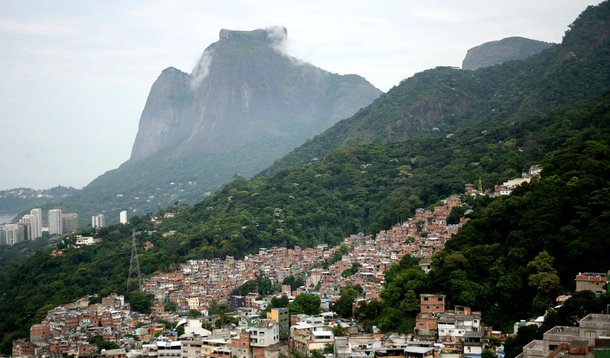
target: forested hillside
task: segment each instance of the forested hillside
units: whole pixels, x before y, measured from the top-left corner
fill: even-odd
[[[574,276],[580,272],[605,272],[610,268],[607,254],[610,250],[610,167],[610,97],[606,96],[582,109],[571,111],[562,121],[590,123],[587,129],[567,139],[565,147],[556,151],[541,163],[544,167],[542,178],[520,187],[509,196],[494,199],[482,198],[477,200],[470,220],[447,244],[445,250],[434,255],[430,275],[424,275],[414,259],[407,257],[387,272],[385,289],[381,296],[383,301],[364,304],[356,312],[356,317],[368,327],[376,325],[384,331],[411,332],[418,309],[417,295],[423,293],[443,293],[447,295],[449,305],[466,305],[483,312],[483,321],[497,329],[510,331],[515,321],[537,317],[555,306],[555,298],[561,294],[568,294],[574,291]],[[542,327],[528,327],[519,332],[519,337],[507,341],[507,355],[512,358],[520,352],[521,347],[555,325],[573,325],[588,313],[600,313],[606,311],[607,297],[595,298],[592,293],[580,292],[558,310],[550,310]]]
[[[142,273],[149,274],[190,258],[234,256],[240,257],[262,247],[335,243],[347,235],[359,232],[373,233],[410,216],[415,208],[429,205],[448,195],[462,192],[465,183],[482,181],[485,189],[519,174],[534,163],[544,165],[543,178],[516,191],[512,197],[478,202],[471,221],[434,261],[432,274],[419,286],[409,288],[418,294],[424,290],[446,292],[455,304],[470,304],[484,312],[485,321],[500,328],[506,323],[541,311],[555,292],[569,289],[575,270],[605,270],[602,255],[608,251],[608,203],[610,103],[610,66],[608,62],[610,2],[585,11],[574,24],[562,44],[530,59],[474,71],[443,68],[427,71],[405,81],[348,120],[339,124],[266,173],[249,180],[238,177],[211,196],[194,205],[167,208],[176,215],[154,226],[148,218],[133,218],[131,224],[140,232],[139,243],[149,240],[156,246],[141,254]],[[0,272],[0,334],[5,352],[12,338],[27,334],[28,325],[40,318],[45,306],[70,301],[86,293],[120,291],[126,280],[130,245],[130,226],[114,226],[100,231],[101,244],[78,250],[68,249],[63,256],[53,257],[46,251]],[[404,330],[408,322],[389,319],[408,293],[400,291],[385,303],[371,308],[376,317],[387,317],[381,328]],[[530,305],[515,308],[513,297],[525,298]],[[173,229],[177,234],[165,238],[160,234]],[[560,284],[549,289],[544,278]],[[372,320],[366,310],[361,316]]]
[[[605,2],[597,6],[591,6],[576,19],[564,36],[563,42],[525,60],[514,61],[473,71],[466,71],[453,68],[441,67],[419,73],[405,80],[349,119],[342,121],[306,143],[275,163],[267,172],[308,162],[313,158],[323,158],[337,148],[364,144],[407,140],[415,136],[427,135],[435,131],[449,134],[460,128],[477,126],[482,124],[511,122],[534,113],[570,108],[581,101],[602,95],[607,89],[610,82],[610,67],[608,61],[610,57],[610,3]]]
[[[583,185],[592,180],[597,185],[608,169],[610,96],[606,96],[581,109],[575,109],[563,114],[550,114],[541,118],[527,118],[518,123],[487,129],[485,134],[474,130],[457,133],[449,138],[440,137],[382,145],[374,145],[341,150],[324,160],[297,169],[281,171],[268,180],[262,177],[252,180],[236,179],[217,194],[192,207],[169,208],[178,215],[154,228],[148,218],[132,218],[133,227],[140,231],[140,245],[148,239],[156,246],[145,253],[140,246],[142,272],[147,274],[166,269],[189,258],[231,255],[241,256],[263,246],[286,245],[311,245],[321,242],[336,243],[346,235],[360,231],[373,232],[409,215],[413,209],[462,190],[464,182],[482,179],[488,186],[518,174],[534,162],[545,164],[545,183],[573,188],[567,184],[553,183],[554,174],[564,169],[555,166],[563,162],[579,165],[591,163],[591,168],[603,171],[590,174],[576,167],[562,174],[562,178],[581,177]],[[27,334],[27,327],[34,322],[52,305],[69,301],[88,293],[121,291],[125,283],[129,262],[131,226],[118,225],[103,229],[98,235],[104,240],[100,244],[78,250],[68,249],[62,257],[52,257],[49,252],[37,254],[21,264],[14,264],[0,274],[0,290],[5,293],[0,300],[0,325],[6,349],[11,338]],[[464,285],[445,286],[442,270],[452,269],[454,255],[440,255],[435,262],[435,270],[430,277],[442,277],[426,288],[433,290],[447,290],[456,303],[470,303],[487,311],[495,293],[481,294],[480,287],[485,287],[487,274],[478,266],[464,266],[464,274],[458,277]],[[557,222],[570,222],[565,218],[591,210],[602,210],[591,206],[607,191],[607,178],[603,187],[592,196],[596,201],[587,202],[592,189],[586,186],[573,187],[585,195],[573,207],[581,211],[568,211],[549,225],[539,222],[540,228],[559,229]],[[477,211],[473,222],[449,246],[449,250],[466,250],[458,243],[465,242],[465,246],[487,237],[483,230],[491,224],[480,224]],[[543,161],[546,153],[558,151],[572,143],[586,143],[584,154],[575,161],[565,161],[572,148],[547,163]],[[548,201],[549,191],[529,197],[540,202],[523,201],[520,205],[542,210],[557,205],[557,201]],[[603,252],[591,243],[571,249],[584,257]],[[517,199],[510,198],[493,201],[484,213],[500,205]],[[565,284],[571,275],[570,270],[557,267]],[[523,254],[523,260],[529,260],[539,253],[537,249]],[[177,234],[166,239],[160,235],[168,230],[177,230]],[[521,310],[505,311],[514,314],[526,314],[531,308],[526,307]],[[569,200],[571,192],[564,191],[559,194],[560,200]],[[514,221],[502,223],[504,230],[511,230]],[[502,212],[496,216],[509,221]],[[567,208],[559,205],[554,211]],[[496,322],[490,313],[490,323]],[[597,155],[588,160],[589,153]],[[523,220],[513,217],[518,224]],[[519,237],[529,238],[529,233]],[[599,235],[596,239],[610,237]]]

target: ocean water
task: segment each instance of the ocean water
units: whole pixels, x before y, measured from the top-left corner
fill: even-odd
[[[17,214],[0,214],[0,224],[2,224],[8,222],[13,219],[16,215]]]

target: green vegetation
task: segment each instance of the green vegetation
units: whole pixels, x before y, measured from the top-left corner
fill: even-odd
[[[335,304],[332,305],[332,310],[337,313],[340,317],[347,318],[352,318],[352,308],[356,298],[357,298],[360,293],[357,289],[351,286],[346,286],[341,289],[340,293],[340,297]]]
[[[101,336],[95,336],[90,339],[89,338],[89,343],[97,345],[98,349],[97,347],[98,352],[101,352],[103,350],[113,349],[117,349],[120,348],[115,342],[107,341]]]
[[[290,285],[291,287],[291,291],[293,291],[302,286],[306,283],[305,282],[304,278],[300,275],[290,275],[285,278],[282,283],[284,285]]]
[[[188,313],[188,317],[191,318],[198,318],[203,316],[202,312],[196,309],[190,309]]]
[[[383,332],[389,332],[412,333],[415,323],[415,317],[419,310],[419,299],[418,295],[425,292],[427,277],[418,265],[419,261],[409,256],[404,256],[398,264],[392,266],[386,271],[385,276],[386,283],[381,294],[382,301],[363,302],[355,310],[354,315],[364,326],[366,330],[371,330],[372,326],[378,326]]]
[[[476,202],[471,221],[447,243],[445,250],[433,256],[432,268],[429,275],[424,275],[413,258],[406,257],[386,272],[386,284],[381,295],[383,301],[364,304],[357,309],[355,315],[367,328],[376,325],[384,331],[408,332],[413,326],[413,319],[419,309],[418,294],[425,292],[448,294],[448,301],[455,305],[466,305],[483,312],[483,321],[497,329],[510,330],[513,322],[549,312],[544,326],[540,330],[525,327],[517,338],[508,342],[508,357],[514,357],[522,345],[555,325],[573,325],[586,314],[604,310],[608,297],[595,298],[591,292],[576,293],[556,312],[551,309],[556,295],[574,291],[574,275],[581,271],[604,272],[608,269],[607,253],[610,249],[610,204],[607,199],[610,191],[610,132],[606,126],[595,133],[598,140],[572,140],[573,145],[558,151],[543,163],[543,178],[520,187],[509,196],[492,200],[483,199]],[[592,123],[597,119],[610,120],[609,101],[605,100],[593,106],[593,112],[585,109],[579,113]]]
[[[178,307],[178,303],[173,301],[168,301],[164,306],[164,311],[169,312],[174,312],[176,311]]]
[[[323,131],[337,121],[349,116],[382,94],[361,76],[330,73],[303,62],[299,63],[275,50],[262,29],[238,34],[234,30],[228,38],[212,43],[206,50],[204,57],[211,58],[207,77],[194,89],[194,77],[172,68],[163,71],[153,86],[140,121],[140,129],[133,147],[132,158],[121,166],[98,177],[79,193],[61,203],[61,207],[80,212],[82,225],[87,223],[85,219],[98,212],[105,212],[110,222],[118,220],[119,211],[130,207],[138,215],[156,211],[175,202],[194,203],[203,199],[203,192],[216,190],[236,173],[245,177],[251,177],[304,142],[308,138]],[[161,138],[156,136],[161,127],[168,129]]]
[[[281,287],[278,285],[273,285],[270,279],[263,274],[257,276],[256,280],[251,280],[247,281],[243,284],[232,291],[232,294],[235,295],[245,296],[249,293],[257,293],[260,295],[269,295],[269,294],[281,291]]]
[[[390,143],[428,135],[451,136],[458,130],[469,127],[484,130],[501,123],[511,123],[533,115],[568,109],[582,101],[604,95],[610,82],[610,65],[607,60],[610,55],[610,49],[606,24],[610,15],[610,3],[604,2],[597,6],[590,7],[574,21],[561,44],[521,61],[514,61],[473,71],[463,71],[455,68],[441,67],[421,72],[405,80],[348,119],[342,121],[277,161],[266,173],[273,173],[294,166],[310,163],[314,158],[323,159],[340,148],[376,143]],[[536,138],[532,138],[532,144],[536,145]]]
[[[266,310],[269,311],[273,308],[284,308],[288,306],[289,304],[289,300],[287,296],[285,295],[280,296],[282,297],[273,297],[271,300],[269,305],[268,305]]]
[[[590,291],[574,292],[569,299],[557,310],[552,309],[548,309],[545,316],[545,321],[543,325],[539,327],[533,326],[525,326],[520,328],[517,336],[508,338],[505,344],[505,353],[508,358],[514,357],[521,353],[524,345],[535,339],[542,339],[543,333],[555,326],[577,326],[579,320],[588,314],[604,312],[610,302],[610,298],[606,296],[597,297]]]
[[[373,233],[411,216],[413,211],[463,190],[464,183],[480,183],[486,189],[517,176],[535,162],[544,166],[543,177],[514,191],[512,196],[493,199],[481,198],[473,202],[472,221],[447,243],[447,249],[434,257],[430,274],[425,276],[415,261],[406,258],[387,272],[383,301],[362,304],[353,313],[369,330],[374,324],[385,331],[407,332],[412,329],[418,294],[425,292],[445,292],[454,304],[466,304],[483,311],[485,323],[501,329],[514,320],[543,314],[554,294],[572,290],[576,271],[607,271],[609,203],[610,124],[610,63],[610,40],[605,25],[610,17],[610,1],[583,12],[566,35],[564,43],[523,61],[516,61],[471,72],[447,68],[431,69],[406,80],[350,119],[342,122],[297,150],[263,174],[248,181],[238,176],[215,194],[192,206],[176,205],[166,210],[176,213],[175,217],[153,225],[150,214],[131,218],[131,224],[112,226],[89,234],[101,237],[102,243],[80,249],[67,248],[63,256],[53,257],[47,250],[6,266],[0,273],[0,322],[1,350],[9,353],[11,340],[28,335],[29,325],[42,319],[48,309],[86,295],[124,292],[131,249],[131,229],[137,229],[139,245],[151,240],[155,247],[146,252],[139,246],[141,268],[144,275],[172,268],[190,258],[242,257],[261,247],[312,246],[322,243],[338,244],[344,236],[360,232]],[[318,313],[320,302],[310,295],[300,295],[288,306],[293,313]],[[133,307],[146,311],[147,297],[129,297]],[[256,291],[269,286],[260,278]],[[97,203],[111,200],[106,194]],[[347,291],[346,302],[354,295]],[[177,233],[162,237],[172,229]]]
[[[606,138],[602,141],[583,141],[557,153],[544,163],[543,179],[517,189],[511,196],[494,200],[474,211],[473,220],[448,243],[445,251],[435,257],[430,275],[430,286],[451,295],[455,304],[470,304],[486,312],[485,321],[499,328],[516,317],[527,317],[544,313],[558,293],[574,289],[574,275],[581,271],[605,272],[608,268],[605,253],[610,247],[610,232],[607,225],[610,218],[610,205],[607,201],[610,175],[610,143],[607,129],[603,129]],[[523,301],[533,303],[524,307]],[[603,116],[608,119],[608,111]]]
[[[320,310],[320,306],[321,302],[319,297],[315,295],[301,293],[287,306],[291,314],[303,314],[312,315],[319,314]]]
[[[361,266],[362,265],[356,262],[351,264],[353,265],[349,268],[343,271],[341,274],[342,277],[348,277],[356,273],[357,273]]]

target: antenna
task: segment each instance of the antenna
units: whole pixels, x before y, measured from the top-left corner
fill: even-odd
[[[130,292],[137,284],[137,289],[142,292],[143,289],[142,284],[142,280],[139,263],[137,255],[136,240],[135,229],[132,232],[132,247],[130,265],[128,277],[127,282],[127,292]]]

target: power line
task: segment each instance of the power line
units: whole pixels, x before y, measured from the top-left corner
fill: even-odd
[[[135,285],[139,291],[143,291],[143,286],[142,279],[139,262],[137,254],[137,250],[135,230],[133,230],[132,235],[132,247],[130,265],[127,283],[127,292],[130,292]]]

